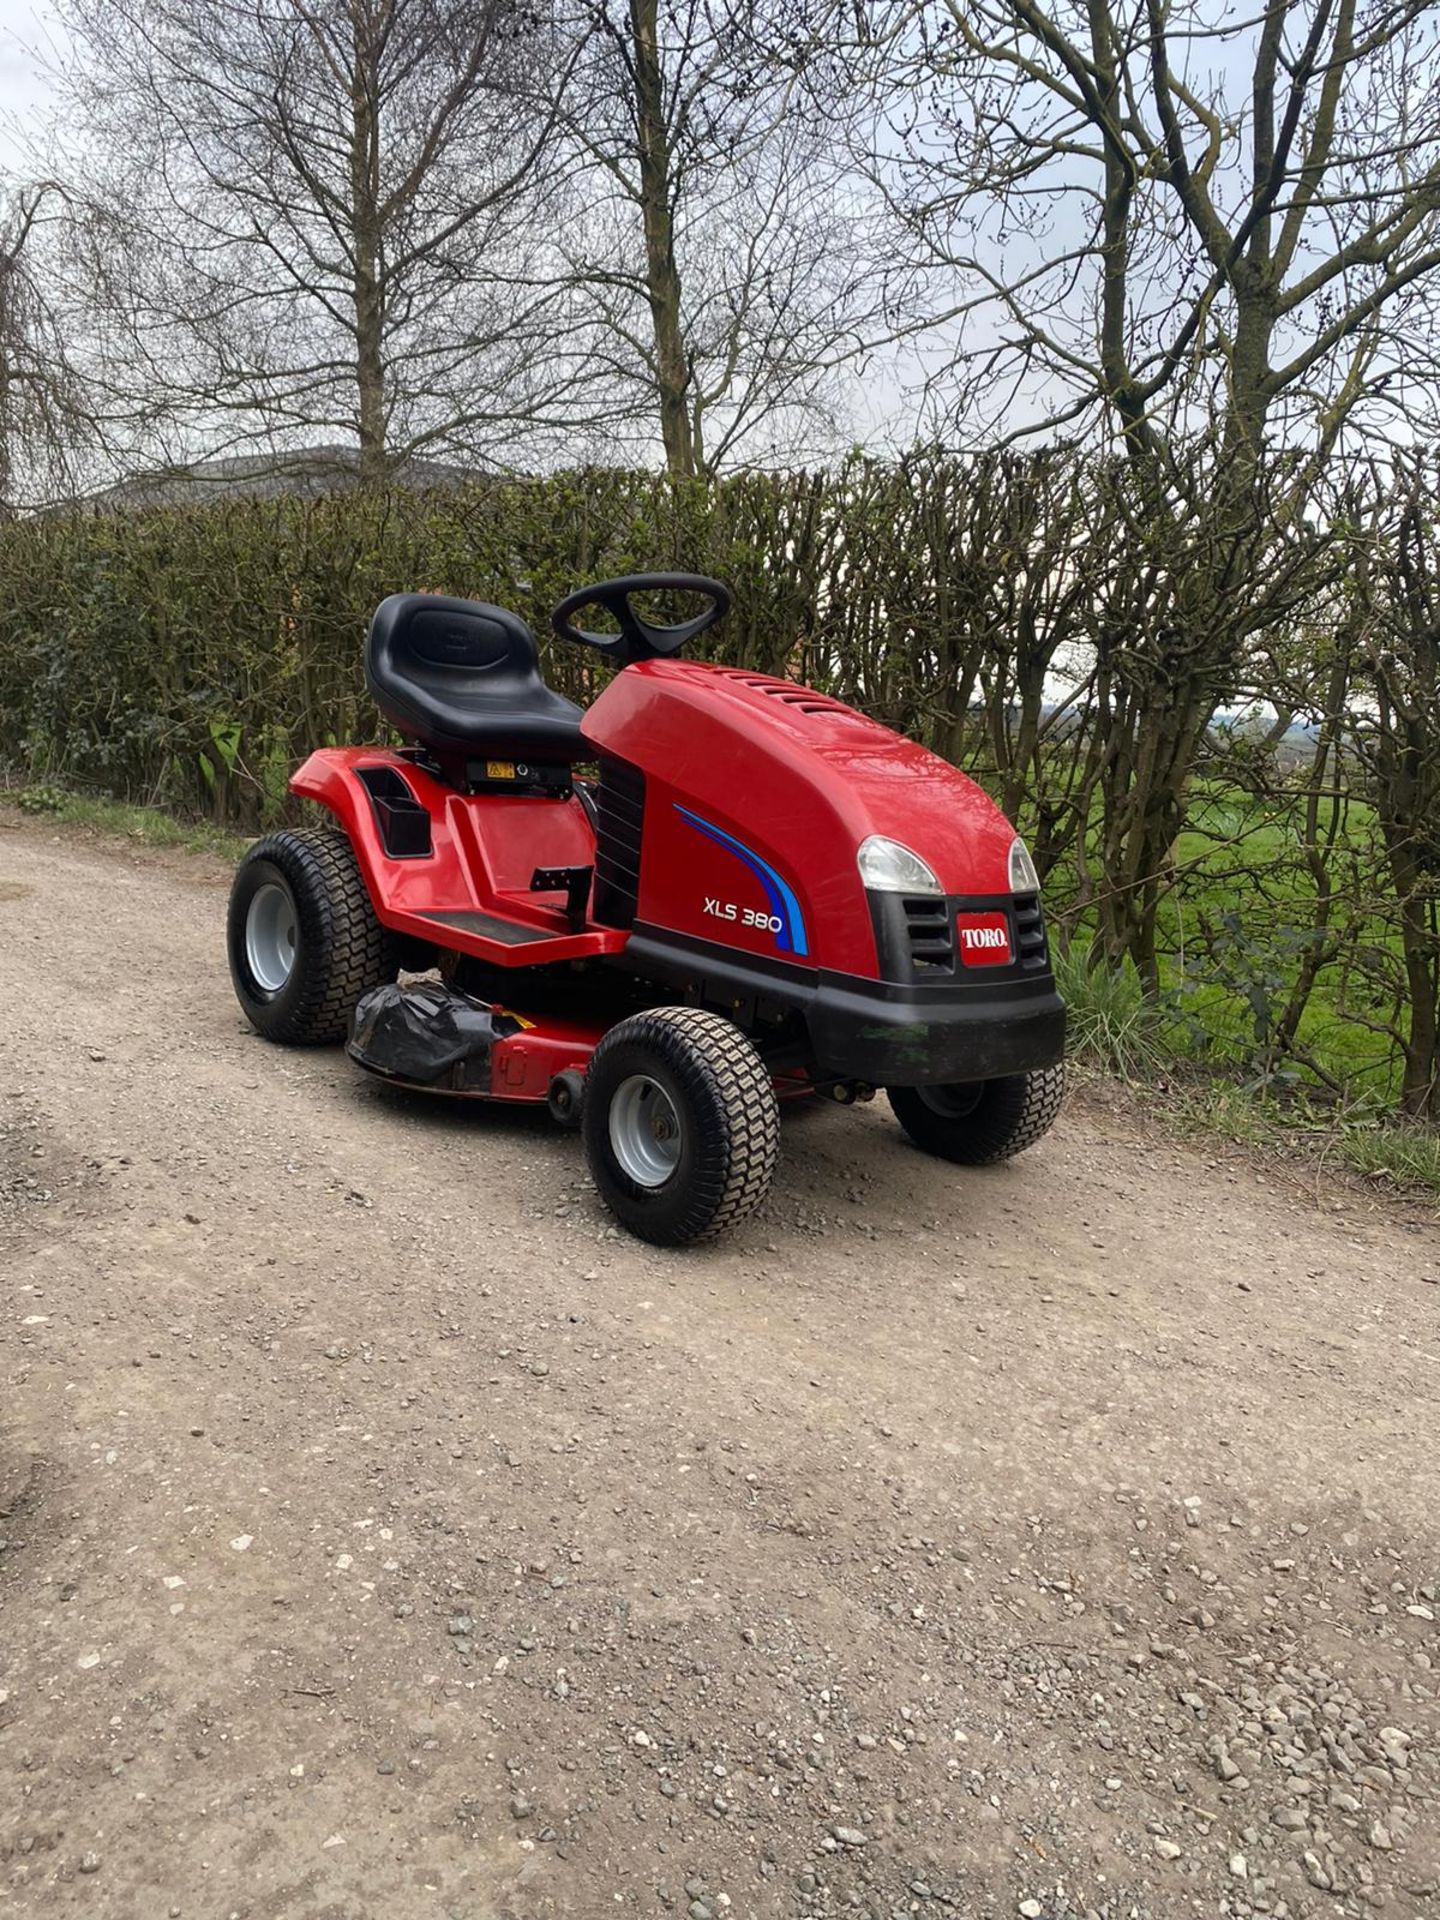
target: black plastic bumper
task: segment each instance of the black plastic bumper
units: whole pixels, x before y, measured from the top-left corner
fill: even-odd
[[[953,980],[940,984],[896,984],[771,961],[640,924],[635,927],[621,962],[629,970],[695,991],[707,1003],[734,1010],[742,1025],[753,1026],[790,1011],[804,1020],[813,1066],[821,1075],[887,1086],[942,1085],[995,1078],[1052,1066],[1064,1056],[1065,1010],[1049,970],[991,980]]]
[[[952,989],[893,988],[840,975],[821,975],[806,1019],[817,1064],[825,1072],[887,1086],[946,1085],[1012,1075],[1053,1065],[1064,1056],[1065,1010],[1051,978],[1036,979],[981,992]]]

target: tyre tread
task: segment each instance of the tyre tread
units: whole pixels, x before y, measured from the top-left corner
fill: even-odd
[[[586,1090],[608,1050],[633,1045],[651,1048],[721,1121],[727,1150],[720,1162],[703,1170],[692,1188],[681,1226],[666,1235],[662,1244],[694,1244],[714,1238],[740,1223],[760,1205],[769,1189],[779,1156],[779,1110],[769,1073],[752,1043],[732,1022],[709,1010],[682,1005],[656,1007],[627,1018],[607,1034],[591,1063]],[[645,1232],[639,1221],[630,1221],[633,1230]],[[604,1124],[597,1110],[594,1126]]]
[[[1064,1063],[996,1080],[986,1087],[987,1098],[973,1115],[948,1120],[921,1105],[913,1088],[889,1089],[890,1106],[911,1138],[925,1149],[961,1164],[976,1166],[996,1165],[1032,1147],[1048,1132],[1061,1110],[1065,1088]]]
[[[323,1045],[344,1038],[355,1004],[366,991],[394,976],[397,964],[395,938],[377,919],[351,843],[340,827],[321,825],[271,832],[247,851],[245,863],[266,859],[299,884],[306,897],[296,900],[302,915],[311,910],[318,917],[316,952],[302,975],[301,991],[292,1005],[267,1027],[267,1037],[296,1045]]]
[[[697,1241],[717,1236],[755,1211],[768,1192],[778,1159],[780,1140],[779,1110],[770,1076],[752,1043],[729,1019],[704,1009],[678,1005],[656,1009],[648,1016],[681,1033],[704,1055],[727,1113],[743,1123],[730,1129],[732,1152],[713,1215]]]
[[[1058,1065],[1024,1075],[1024,1095],[1020,1113],[1010,1132],[1001,1157],[1008,1157],[1022,1152],[1040,1140],[1049,1130],[1058,1116],[1063,1100],[1065,1085],[1064,1068]]]

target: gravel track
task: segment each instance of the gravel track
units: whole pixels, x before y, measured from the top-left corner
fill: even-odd
[[[1169,1139],[1120,1100],[1074,1099],[1047,1141],[1012,1166],[972,1173],[925,1159],[876,1105],[787,1117],[780,1170],[764,1212],[725,1242],[676,1255],[616,1235],[589,1190],[578,1142],[537,1120],[397,1096],[356,1075],[338,1050],[285,1052],[248,1033],[223,968],[226,871],[208,857],[153,854],[0,816],[0,1914],[273,1920],[904,1915],[1418,1915],[1440,1912],[1440,1237],[1432,1215]]]

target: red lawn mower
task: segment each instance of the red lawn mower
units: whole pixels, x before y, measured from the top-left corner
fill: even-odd
[[[383,1080],[445,1094],[541,1106],[582,1135],[602,1200],[636,1235],[665,1246],[699,1241],[742,1221],[766,1196],[778,1154],[780,1101],[812,1095],[851,1103],[884,1087],[899,1123],[920,1147],[953,1161],[980,1166],[1017,1154],[1047,1131],[1060,1105],[1065,1014],[1050,968],[1034,865],[1006,818],[971,780],[935,755],[824,694],[768,675],[674,657],[729,610],[729,590],[698,575],[651,574],[606,581],[571,594],[552,616],[559,638],[596,649],[620,668],[587,711],[545,687],[531,630],[499,606],[415,593],[385,599],[369,627],[364,672],[382,714],[411,745],[315,751],[292,777],[290,790],[327,808],[336,823],[271,833],[249,849],[236,874],[227,922],[230,969],[243,1012],[265,1039],[297,1045],[347,1040],[351,1058]],[[575,624],[587,607],[603,609],[607,632]],[[677,595],[701,611],[669,625]]]

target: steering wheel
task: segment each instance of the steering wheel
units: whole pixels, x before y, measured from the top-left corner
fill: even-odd
[[[712,578],[684,573],[640,574],[602,581],[570,593],[552,613],[552,628],[559,638],[589,645],[623,665],[674,654],[700,634],[717,624],[730,609],[732,595],[724,584]],[[672,626],[657,626],[645,620],[630,603],[632,594],[683,591],[707,597],[711,604],[690,620]],[[619,634],[597,632],[574,625],[574,616],[585,606],[598,605],[614,616],[620,628]]]

